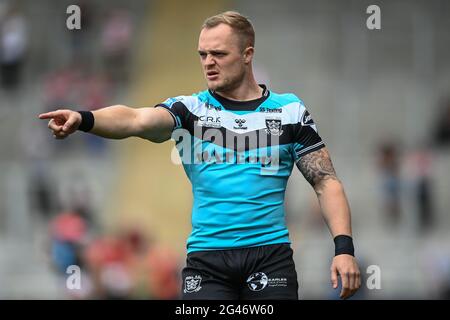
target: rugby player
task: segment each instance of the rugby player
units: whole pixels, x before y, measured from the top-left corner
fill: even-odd
[[[160,143],[172,138],[176,141],[186,173],[193,186],[192,231],[187,241],[187,254],[186,265],[182,272],[183,281],[182,294],[183,299],[298,299],[298,283],[288,231],[285,222],[284,200],[287,181],[295,164],[316,192],[324,219],[330,229],[335,245],[335,253],[331,266],[331,280],[333,288],[337,288],[340,277],[342,288],[340,297],[344,299],[354,294],[361,285],[360,272],[354,256],[350,210],[343,186],[337,177],[328,151],[311,116],[302,100],[292,93],[279,94],[256,82],[252,67],[255,39],[254,28],[247,18],[236,12],[228,11],[209,18],[202,25],[198,43],[198,53],[207,84],[207,90],[188,96],[172,97],[152,108],[133,108],[118,104],[91,112],[62,109],[39,115],[39,119],[49,119],[48,126],[56,139],[62,139],[79,130],[110,139],[121,139],[133,136]]]

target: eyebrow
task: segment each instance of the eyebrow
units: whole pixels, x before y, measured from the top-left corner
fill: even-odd
[[[227,51],[223,50],[210,50],[209,52],[212,54],[224,54],[228,53]],[[200,54],[204,54],[207,53],[207,50],[198,50],[199,55]]]

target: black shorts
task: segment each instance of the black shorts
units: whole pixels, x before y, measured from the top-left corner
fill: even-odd
[[[293,259],[293,252],[289,244],[275,244],[255,247],[225,250],[203,251],[192,252],[187,255],[186,266],[182,272],[183,283],[182,288],[182,300],[197,299],[235,300],[242,299],[246,300],[257,299],[285,299],[298,300],[298,288],[297,275]]]

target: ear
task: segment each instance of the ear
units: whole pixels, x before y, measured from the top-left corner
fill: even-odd
[[[252,47],[248,47],[243,51],[244,63],[248,64],[252,61],[254,53],[254,48]]]

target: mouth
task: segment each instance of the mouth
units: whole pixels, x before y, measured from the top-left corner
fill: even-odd
[[[214,80],[218,78],[219,74],[219,72],[215,71],[207,71],[206,74],[207,79],[210,80]]]

